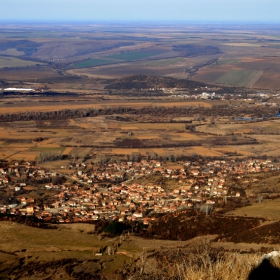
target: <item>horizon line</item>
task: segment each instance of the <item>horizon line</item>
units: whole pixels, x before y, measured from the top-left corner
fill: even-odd
[[[280,24],[280,20],[278,21],[255,21],[247,20],[249,21],[241,20],[184,20],[29,20],[14,20],[0,20],[0,24],[18,25],[19,24],[78,24],[125,24],[123,25],[132,24],[148,24],[152,23],[157,25],[168,24],[189,24],[198,25],[203,24],[201,25],[208,24],[219,25],[223,24],[236,25],[236,24],[243,25],[275,25]]]

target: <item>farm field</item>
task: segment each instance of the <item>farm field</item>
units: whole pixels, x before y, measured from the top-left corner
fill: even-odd
[[[60,74],[56,71],[46,66],[31,66],[27,67],[21,67],[1,68],[0,71],[1,79],[7,80],[12,82],[15,86],[19,87],[18,82],[24,82],[28,84],[32,82],[34,87],[39,86],[43,87],[48,83],[56,81],[62,82],[60,81],[66,80],[69,82],[77,81],[77,78],[72,76],[65,76]]]
[[[218,124],[212,126],[206,125],[202,125],[197,127],[196,129],[197,131],[207,133],[207,132],[215,134],[222,134],[224,135],[234,133],[241,133],[253,135],[270,134],[274,134],[280,127],[280,120],[262,121],[261,123],[257,122],[241,123],[241,121],[236,120],[235,122],[227,123],[216,123]]]
[[[25,67],[39,65],[44,65],[44,63],[42,63],[26,60],[15,58],[13,57],[1,56],[1,52],[0,54],[0,68],[4,68],[21,67]]]
[[[214,81],[214,83],[219,84],[225,84],[238,86],[249,87],[252,85],[254,85],[256,81],[260,78],[263,72],[262,71],[258,71],[250,70],[252,71],[238,70],[232,70],[227,73],[221,77]]]
[[[55,152],[60,154],[69,159],[77,157],[98,157],[98,155],[113,156],[121,156],[135,154],[140,154],[146,156],[150,154],[156,154],[164,156],[174,155],[179,156],[196,154],[206,156],[221,156],[232,153],[241,156],[264,155],[274,155],[279,152],[278,137],[275,132],[280,126],[280,120],[264,121],[255,123],[234,123],[225,118],[220,121],[216,121],[215,125],[209,125],[209,118],[202,123],[195,121],[188,116],[187,121],[197,125],[194,132],[186,131],[184,116],[181,123],[174,123],[141,122],[141,120],[125,121],[130,119],[130,115],[123,114],[121,121],[114,117],[100,116],[69,119],[37,121],[18,121],[2,124],[0,128],[1,136],[0,154],[2,159],[25,160],[36,160],[42,153]],[[49,102],[42,98],[37,100],[35,96],[32,107],[26,98],[19,101],[20,106],[15,103],[1,108],[1,113],[13,113],[38,111],[53,111],[54,104],[58,104],[55,109],[106,108],[115,106],[138,108],[160,106],[175,107],[194,106],[211,108],[217,101],[193,101],[156,99],[152,101],[143,99],[139,100],[102,100],[92,99],[92,104],[88,101],[76,101],[73,96],[73,102],[67,104],[67,99],[59,97],[60,102],[55,102],[53,97],[48,98]],[[225,135],[231,142],[235,133],[243,141],[247,142],[246,137],[257,139],[258,144],[235,145],[234,141],[230,143],[215,144],[215,136]],[[77,100],[81,100],[83,96],[79,95]],[[4,103],[9,99],[3,99]],[[37,140],[40,135],[41,139]]]
[[[145,50],[141,51],[133,51],[107,56],[106,56],[98,58],[91,58],[73,65],[68,66],[69,69],[76,68],[84,68],[98,66],[123,62],[130,61],[145,59],[151,57],[156,56],[163,53],[159,51]]]
[[[130,26],[125,27],[100,25],[93,26],[57,26],[54,32],[51,26],[30,27],[24,26],[19,30],[15,29],[10,30],[4,26],[0,26],[0,37],[3,42],[0,51],[0,67],[11,67],[9,71],[0,71],[1,77],[11,81],[19,80],[29,82],[36,79],[38,83],[59,84],[64,80],[72,81],[84,77],[99,79],[116,78],[134,74],[158,75],[196,80],[216,84],[223,83],[235,86],[241,86],[257,88],[280,88],[279,80],[279,56],[280,52],[277,34],[274,29],[269,30],[260,26],[244,26],[244,30],[236,30],[234,26],[216,27],[212,29],[207,26],[163,26],[159,25],[138,27]],[[194,36],[194,32],[200,35]],[[33,67],[38,64],[42,66]]]
[[[182,57],[168,58],[159,58],[153,57],[149,60],[142,61],[126,62],[122,61],[117,64],[107,65],[100,65],[96,67],[90,67],[86,69],[81,68],[68,70],[66,72],[72,75],[78,75],[80,76],[85,75],[92,78],[102,78],[106,79],[115,78],[119,78],[131,75],[139,75],[143,74],[148,75],[158,75],[184,79],[188,77],[186,69],[192,69],[199,65],[203,65],[207,64],[210,60],[215,58],[211,57],[206,57],[186,58]],[[170,56],[175,56],[171,52]]]
[[[280,66],[280,61],[278,57],[272,58],[263,58],[245,57],[247,58],[227,59],[223,59],[220,61],[218,60],[216,64],[203,68],[197,72],[193,79],[210,83],[217,84],[227,84],[233,86],[237,86],[268,89],[279,88],[278,81]]]
[[[46,99],[34,98],[30,100],[25,99],[17,100],[13,100],[7,104],[3,98],[0,102],[0,109],[1,114],[11,113],[32,112],[44,112],[58,110],[73,109],[92,108],[101,109],[99,108],[118,107],[129,107],[133,108],[152,107],[156,106],[171,107],[189,106],[200,107],[198,106],[206,107],[210,107],[212,106],[209,102],[205,101],[180,101],[150,100],[135,100],[131,101],[119,99],[109,99],[105,101],[102,101],[95,98],[85,98],[82,101],[80,97],[62,98],[52,99],[50,98]]]
[[[114,148],[117,142],[128,139],[144,141],[152,141],[150,145],[157,145],[161,143],[183,143],[179,145],[184,145],[184,141],[207,141],[207,135],[203,136],[192,133],[188,133],[184,132],[184,124],[177,123],[167,124],[143,123],[134,123],[134,124],[109,120],[103,117],[93,117],[95,118],[77,119],[64,122],[60,129],[56,128],[57,123],[53,121],[48,121],[37,123],[32,121],[20,122],[15,122],[1,128],[1,138],[0,153],[2,158],[19,160],[23,159],[30,160],[34,160],[38,157],[40,153],[49,152],[58,152],[65,156],[74,157],[78,155],[83,158],[89,155],[97,155],[99,147],[103,147],[101,154],[124,155],[126,154],[137,153],[144,155],[151,153],[157,153],[161,155],[167,155],[174,154],[179,155],[188,154],[190,155],[194,153],[215,156],[224,154],[222,150],[209,147],[198,147],[156,148]],[[240,151],[240,147],[229,148],[228,146],[227,151]],[[36,142],[39,130],[42,138],[41,142]],[[129,137],[126,133],[133,131],[133,135]],[[84,147],[79,148],[76,146],[89,146],[88,148]]]
[[[176,100],[168,97],[171,92],[161,97],[137,98],[132,96],[128,98],[109,95],[104,86],[110,82],[106,78],[114,79],[135,73],[187,78],[219,85],[223,84],[253,88],[268,85],[277,89],[279,81],[280,65],[278,43],[273,41],[276,37],[275,32],[251,26],[237,32],[233,27],[228,26],[224,29],[216,28],[210,31],[209,27],[201,26],[193,26],[189,28],[160,26],[148,27],[112,27],[111,33],[105,25],[95,26],[95,32],[89,26],[59,26],[54,33],[46,26],[24,32],[15,30],[10,31],[0,26],[0,38],[6,39],[0,51],[0,66],[7,67],[6,63],[10,63],[11,68],[0,69],[1,79],[12,82],[14,86],[36,87],[54,89],[64,92],[65,96],[51,97],[38,97],[26,98],[22,96],[8,99],[2,98],[0,102],[1,114],[32,112],[50,112],[55,110],[105,109],[121,107],[127,108],[186,107],[211,107],[220,104],[228,104],[224,101]],[[209,118],[200,123],[193,119],[175,116],[172,120],[180,123],[162,123],[146,118],[144,122],[128,115],[126,120],[115,120],[116,116],[107,119],[102,116],[61,120],[57,123],[52,120],[20,122],[1,125],[1,153],[6,157],[36,159],[41,152],[58,149],[66,157],[80,153],[84,156],[98,154],[100,148],[104,154],[128,154],[130,148],[134,153],[185,154],[197,154],[213,156],[234,152],[244,156],[255,154],[273,154],[273,145],[278,147],[277,136],[272,134],[279,128],[279,121],[241,124],[229,122],[229,119],[218,121],[211,126]],[[208,133],[218,136],[240,135],[243,140],[248,136],[257,140],[261,144],[243,145],[213,145],[213,140]],[[184,121],[191,121],[196,127],[195,132],[186,131]],[[19,63],[30,63],[27,68]],[[38,135],[44,139],[36,142]],[[68,91],[77,95],[68,96]],[[37,62],[25,60],[29,57]],[[199,35],[193,36],[195,30]]]

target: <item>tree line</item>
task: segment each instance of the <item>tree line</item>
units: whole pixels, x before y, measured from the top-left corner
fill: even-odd
[[[267,118],[275,117],[278,111],[277,108],[273,108],[264,106],[257,109],[254,107],[235,107],[227,105],[218,105],[210,108],[202,107],[167,107],[161,106],[136,108],[122,107],[92,108],[70,109],[59,110],[43,112],[39,111],[37,112],[33,111],[17,113],[10,113],[0,114],[0,122],[26,121],[33,120],[60,120],[72,118],[76,118],[93,117],[103,115],[123,114],[140,115],[144,115],[146,114],[157,117],[165,116],[179,116],[192,117],[196,116],[200,118],[212,116],[232,116],[233,119],[240,116],[244,115],[244,114],[253,116],[256,118],[268,117]]]

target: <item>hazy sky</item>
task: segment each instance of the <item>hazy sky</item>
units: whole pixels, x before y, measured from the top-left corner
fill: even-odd
[[[280,22],[280,0],[1,0],[0,21],[65,21],[113,21],[213,21],[217,22],[222,21],[243,21],[266,22]]]

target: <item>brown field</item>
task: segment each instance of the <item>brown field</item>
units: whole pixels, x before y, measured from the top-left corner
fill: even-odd
[[[24,68],[26,67],[22,68],[16,68],[0,69],[0,75],[2,79],[11,80],[30,82],[47,82],[49,81],[63,78],[63,76],[59,74],[55,71],[50,68],[46,67],[32,67]]]
[[[138,123],[133,126],[130,125],[132,124],[127,124],[127,127],[126,124],[122,124],[121,129],[125,129],[130,130],[134,129],[149,130],[153,129],[154,130],[183,130],[185,129],[185,125],[183,124],[177,124],[155,123]]]
[[[202,137],[195,134],[187,133],[175,133],[177,134],[173,134],[172,137],[173,140],[198,140],[205,139],[208,137],[206,136],[207,137]]]
[[[174,102],[167,102],[169,103],[163,102],[161,102],[157,103],[157,106],[173,107],[180,106],[185,107],[183,106],[189,107],[187,106],[191,106],[200,107],[198,106],[207,107],[212,107],[211,103],[210,103],[206,101],[192,101],[176,102],[172,101]]]
[[[272,134],[279,129],[280,129],[280,120],[274,120],[272,121],[265,121],[253,123],[233,123],[223,124],[217,123],[215,126],[203,125],[196,127],[196,130],[200,132],[218,134],[222,134],[224,135],[234,133],[234,134],[239,133],[244,133],[249,132],[255,136],[255,134]]]
[[[32,186],[26,186],[22,188],[25,190],[28,191],[36,190],[36,187]]]
[[[254,86],[255,88],[272,89],[280,89],[280,75],[278,72],[274,71],[268,71],[270,70],[264,72],[264,73],[255,84]]]
[[[208,148],[207,148],[199,146],[192,146],[194,147],[164,148],[138,148],[140,149],[132,148],[124,148],[120,149],[120,148],[105,149],[103,152],[104,154],[127,155],[135,153],[136,154],[138,153],[145,156],[150,154],[154,154],[155,153],[161,156],[167,156],[172,154],[176,156],[189,155],[195,154],[203,156],[222,156],[225,152],[234,151],[238,151],[231,148],[220,149]]]
[[[39,152],[32,151],[28,151],[18,152],[12,151],[15,152],[8,157],[6,157],[7,159],[12,160],[21,160],[32,161],[36,160],[36,159],[39,154]]]
[[[67,147],[64,151],[62,155],[68,155],[72,152],[73,148],[74,147]]]
[[[54,107],[47,105],[36,105],[35,107],[35,103],[33,106],[27,105],[23,107],[9,107],[1,108],[1,113],[5,114],[6,113],[11,113],[30,112],[44,112],[58,110],[72,109],[89,108],[98,108],[98,106],[100,106],[93,103],[91,104],[83,104],[59,105],[55,104],[57,105]]]
[[[14,149],[8,150],[4,150],[0,149],[0,158],[3,158],[11,160],[23,160],[32,161],[36,159],[36,158],[39,154],[39,152],[27,150],[21,149],[21,151],[15,150]]]

